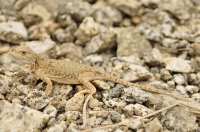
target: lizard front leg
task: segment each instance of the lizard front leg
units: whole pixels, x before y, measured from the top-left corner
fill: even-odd
[[[49,78],[39,69],[38,68],[35,72],[36,76],[37,76],[43,81],[46,83],[47,83],[46,90],[45,91],[46,95],[50,95],[50,94],[52,90],[52,83],[50,79],[51,78]]]

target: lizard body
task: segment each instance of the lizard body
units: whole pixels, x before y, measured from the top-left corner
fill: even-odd
[[[33,72],[42,80],[47,83],[46,91],[45,91],[48,96],[51,93],[52,89],[52,81],[64,84],[82,84],[88,89],[78,92],[81,93],[87,94],[85,93],[93,94],[96,92],[96,88],[94,87],[90,81],[95,80],[108,80],[128,86],[135,86],[147,91],[151,92],[158,93],[170,96],[180,100],[189,101],[188,99],[174,95],[174,94],[164,91],[149,87],[129,82],[110,74],[100,69],[82,64],[81,64],[77,62],[61,60],[45,59],[40,57],[30,49],[28,47],[22,46],[18,46],[11,54],[12,56],[18,60],[27,64],[29,64]]]
[[[177,96],[171,93],[153,88],[144,86],[142,85],[131,83],[106,72],[97,68],[78,63],[77,62],[61,60],[45,59],[40,57],[30,49],[24,46],[18,46],[11,54],[12,56],[18,60],[24,63],[29,65],[32,71],[42,80],[47,83],[47,84],[45,92],[48,96],[52,91],[52,81],[64,84],[82,84],[84,85],[86,89],[79,92],[78,94],[89,94],[83,106],[83,123],[82,128],[84,128],[86,124],[86,107],[89,100],[92,95],[96,92],[96,88],[94,87],[90,81],[95,80],[108,80],[128,86],[135,86],[147,91],[158,93],[166,95],[185,101],[189,101],[191,100],[181,97]]]

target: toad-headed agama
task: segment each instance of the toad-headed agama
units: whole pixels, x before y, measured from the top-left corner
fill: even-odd
[[[180,97],[168,92],[149,87],[133,83],[131,83],[117,77],[97,68],[81,64],[77,62],[62,60],[47,59],[39,57],[39,56],[30,49],[28,47],[22,46],[18,46],[11,54],[14,58],[26,64],[30,65],[31,70],[42,80],[47,83],[47,86],[45,92],[48,96],[52,91],[52,81],[63,84],[82,84],[84,85],[86,89],[79,92],[79,93],[92,95],[96,92],[96,88],[94,87],[90,81],[95,80],[108,80],[128,86],[135,86],[147,91],[166,95],[185,101],[191,101],[185,98],[181,97]]]

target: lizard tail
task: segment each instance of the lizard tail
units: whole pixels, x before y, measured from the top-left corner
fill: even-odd
[[[141,88],[143,90],[156,93],[162,94],[173,97],[180,100],[187,101],[191,102],[191,100],[181,97],[178,96],[168,92],[154,88],[146,86],[140,85],[135,83],[131,83],[115,76],[111,75],[107,73],[106,74],[105,76],[106,80],[114,81],[114,82],[122,84],[128,86],[133,86]]]

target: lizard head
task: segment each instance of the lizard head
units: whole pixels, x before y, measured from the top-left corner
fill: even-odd
[[[36,61],[38,57],[36,53],[35,53],[30,49],[28,47],[22,46],[17,47],[12,53],[11,51],[11,56],[20,61],[26,64],[35,64]]]

